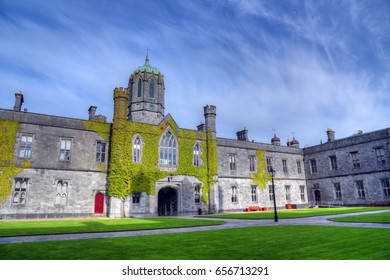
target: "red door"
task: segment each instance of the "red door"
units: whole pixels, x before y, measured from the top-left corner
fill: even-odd
[[[95,214],[103,214],[104,208],[104,194],[100,193],[97,193],[95,197]]]

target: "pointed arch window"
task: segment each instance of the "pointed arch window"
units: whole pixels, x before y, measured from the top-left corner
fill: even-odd
[[[138,78],[137,93],[137,97],[141,97],[142,95],[142,82],[141,78]]]
[[[175,137],[172,133],[171,131],[167,131],[162,137],[160,141],[159,148],[159,161],[160,165],[168,167],[176,167],[177,165],[177,141]]]
[[[15,178],[14,191],[12,203],[15,204],[25,205],[26,204],[27,186],[29,182],[29,179],[27,178]]]
[[[201,153],[201,148],[199,144],[200,143],[196,143],[193,149],[193,165],[197,167],[199,167],[201,165],[201,161],[200,157]]]
[[[55,204],[58,205],[65,205],[67,204],[68,190],[69,182],[65,180],[58,180],[57,184],[56,185],[56,191]]]
[[[137,163],[141,163],[142,151],[142,141],[140,137],[141,136],[136,136],[133,141],[133,162]]]
[[[154,79],[151,79],[150,82],[150,88],[149,97],[151,98],[155,98],[155,83]]]

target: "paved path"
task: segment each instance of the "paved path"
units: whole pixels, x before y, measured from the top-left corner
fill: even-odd
[[[111,232],[87,233],[65,234],[41,235],[7,237],[0,237],[0,244],[13,243],[51,241],[87,239],[134,236],[161,234],[189,232],[212,230],[235,228],[240,228],[252,226],[269,226],[292,225],[307,225],[330,226],[360,227],[365,228],[386,228],[390,230],[390,224],[370,223],[350,223],[329,221],[328,218],[368,214],[371,214],[383,212],[390,212],[390,210],[381,210],[379,211],[365,212],[334,215],[320,216],[303,218],[289,219],[280,219],[277,223],[272,220],[255,220],[233,219],[223,219],[215,218],[215,220],[222,220],[226,223],[222,225],[181,228],[164,229],[131,231]],[[186,217],[185,218],[201,219],[203,218]]]

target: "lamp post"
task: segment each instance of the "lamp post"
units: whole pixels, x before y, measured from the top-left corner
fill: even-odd
[[[274,221],[277,222],[278,222],[278,218],[276,204],[276,197],[275,192],[274,179],[275,173],[276,173],[274,169],[271,167],[269,171],[270,174],[272,179],[273,198],[274,208]]]

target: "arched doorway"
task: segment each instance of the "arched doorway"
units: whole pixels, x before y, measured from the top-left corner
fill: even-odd
[[[314,195],[315,205],[320,205],[321,203],[321,194],[320,190],[314,190]]]
[[[178,207],[178,199],[177,190],[171,187],[163,187],[158,193],[158,215],[161,216],[172,216],[177,215]]]
[[[104,194],[102,193],[97,193],[95,196],[95,206],[94,213],[97,214],[103,214],[104,210]]]

